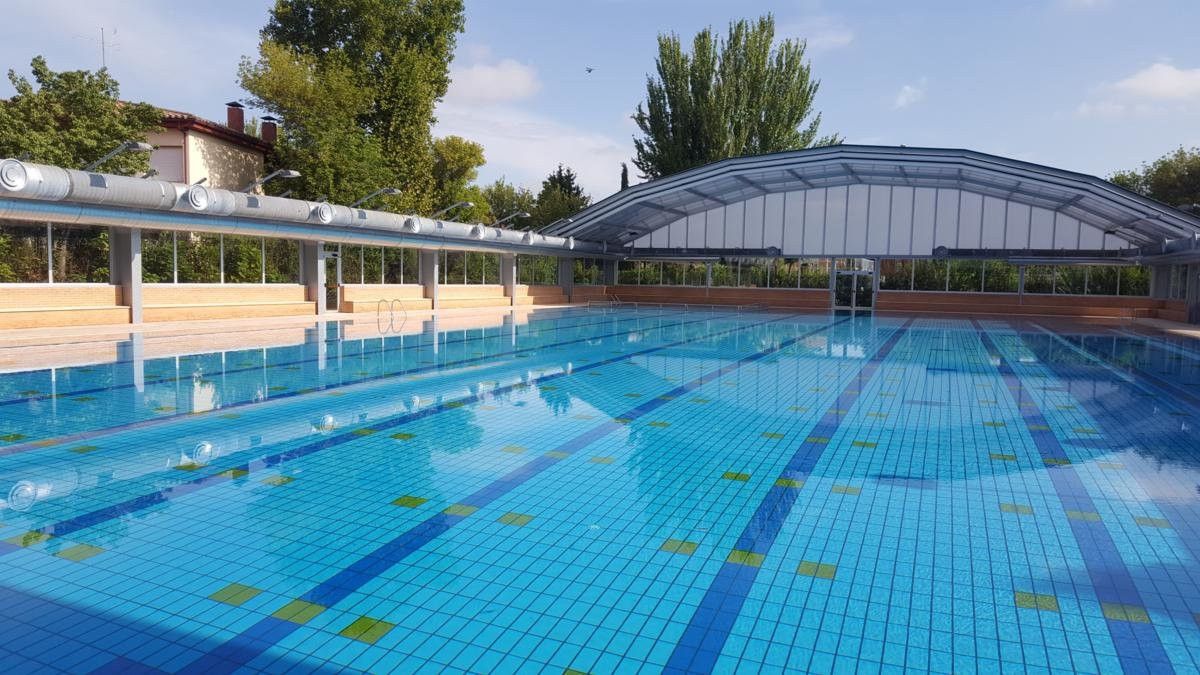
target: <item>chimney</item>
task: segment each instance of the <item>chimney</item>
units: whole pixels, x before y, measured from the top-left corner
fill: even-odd
[[[227,125],[229,128],[239,132],[244,132],[245,126],[244,106],[236,101],[227,102]]]
[[[277,124],[279,119],[269,115],[261,118],[260,133],[261,140],[267,143],[274,144],[276,141],[278,128]]]

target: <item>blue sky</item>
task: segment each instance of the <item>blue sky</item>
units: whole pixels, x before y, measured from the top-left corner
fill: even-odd
[[[1193,0],[825,0],[734,2],[720,0],[467,0],[467,27],[452,68],[455,83],[439,111],[438,134],[457,133],[483,143],[488,160],[480,179],[501,177],[533,187],[560,161],[574,167],[595,198],[616,189],[620,161],[630,158],[635,130],[628,116],[644,95],[645,74],[653,69],[656,33],[673,30],[688,38],[705,25],[725,26],[731,19],[773,11],[784,37],[807,38],[815,74],[823,81],[816,107],[823,112],[823,131],[840,133],[848,142],[964,147],[1101,175],[1153,159],[1178,146],[1200,146],[1200,43],[1193,36],[1200,19],[1200,3]],[[8,0],[0,37],[0,60],[24,72],[31,56],[42,52],[56,69],[98,67],[100,27],[117,34],[108,61],[126,96],[223,120],[223,102],[243,95],[235,83],[238,58],[254,53],[270,0],[210,0],[204,3],[124,2],[86,3],[63,0]]]

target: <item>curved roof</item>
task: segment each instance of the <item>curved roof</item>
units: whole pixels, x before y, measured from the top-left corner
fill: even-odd
[[[727,159],[638,185],[616,193],[573,216],[571,220],[551,225],[544,233],[623,246],[687,216],[768,194],[856,185],[898,186],[958,189],[1053,211],[1076,219],[1138,247],[1200,235],[1200,219],[1127,190],[1097,177],[968,150],[877,146],[838,145],[827,147]]]

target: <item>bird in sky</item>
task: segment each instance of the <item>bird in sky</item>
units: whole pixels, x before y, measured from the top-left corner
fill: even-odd
[[[586,67],[585,68],[585,73],[590,74],[594,71],[594,67],[588,66]]]

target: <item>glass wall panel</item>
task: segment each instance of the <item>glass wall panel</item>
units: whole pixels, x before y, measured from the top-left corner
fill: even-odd
[[[914,266],[915,273],[913,290],[930,291],[946,291],[947,261],[941,260],[916,260]]]
[[[174,237],[172,232],[160,231],[144,231],[142,233],[142,260],[143,282],[148,283],[170,283],[174,281]]]
[[[389,284],[416,283],[419,269],[418,253],[417,249],[397,248],[388,247],[384,250],[385,262],[385,282]]]
[[[1053,292],[1055,271],[1053,266],[1043,265],[1031,265],[1025,267],[1025,273],[1024,292],[1034,294],[1048,294]]]
[[[1119,276],[1121,268],[1114,266],[1092,266],[1087,269],[1087,294],[1092,295],[1118,295]]]
[[[45,224],[11,225],[6,224],[0,232],[0,282],[44,282],[48,280],[48,260]]]
[[[913,261],[889,259],[881,261],[879,268],[879,290],[910,290],[912,282]]]
[[[1016,293],[1018,289],[1019,268],[1005,261],[997,260],[985,262],[984,271],[984,291],[999,293]]]
[[[179,233],[177,239],[178,261],[178,280],[182,283],[218,283],[220,279],[220,252],[219,236],[195,233]]]
[[[383,248],[371,246],[369,247],[363,247],[362,262],[363,260],[363,279],[366,284],[380,284],[383,280],[382,270],[383,260]]]
[[[1085,293],[1085,281],[1087,272],[1087,268],[1083,266],[1057,266],[1055,273],[1055,286],[1054,293],[1058,294],[1081,295]]]
[[[265,267],[267,283],[299,283],[299,263],[300,245],[299,241],[280,239],[266,239],[265,244]]]
[[[982,292],[982,261],[970,260],[951,260],[949,266],[949,283],[948,290],[952,292]]]
[[[526,255],[517,255],[518,283],[529,285],[557,285],[557,258],[550,256]]]
[[[107,228],[54,226],[52,233],[53,250],[52,255],[54,269],[53,278],[55,282],[86,283],[107,283],[109,279],[109,234]]]
[[[742,287],[763,287],[767,286],[767,266],[764,260],[756,259],[744,259],[740,261],[740,272],[738,285]]]
[[[797,288],[800,268],[800,261],[797,259],[777,259],[771,274],[770,285],[774,288]]]
[[[712,264],[712,286],[732,286],[736,284],[736,263],[721,261]]]
[[[597,285],[601,284],[603,269],[603,264],[600,260],[588,258],[584,258],[575,260],[574,269],[574,283],[581,285]]]
[[[1120,268],[1120,283],[1119,294],[1125,296],[1148,296],[1150,291],[1150,268],[1146,266],[1133,266]]]
[[[637,261],[621,260],[618,265],[618,274],[617,283],[623,285],[636,285],[639,280],[639,271],[641,263]]]
[[[224,278],[226,283],[262,283],[262,253],[263,239],[256,237],[249,237],[225,235],[223,244],[224,258]]]
[[[663,262],[663,272],[662,285],[686,285],[686,276],[688,268],[688,263]]]
[[[800,259],[799,264],[799,270],[798,287],[810,289],[829,289],[829,282],[830,268],[828,260],[820,259]]]

